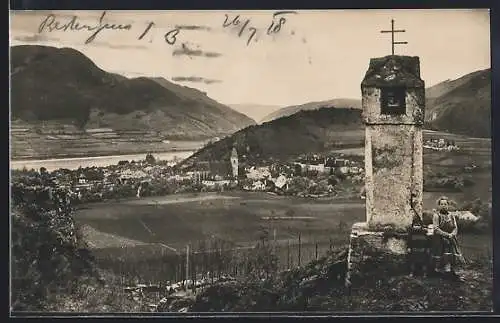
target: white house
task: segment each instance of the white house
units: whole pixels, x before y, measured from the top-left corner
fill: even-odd
[[[349,173],[349,167],[347,166],[341,166],[343,167],[339,167],[339,171],[343,174],[345,174]]]
[[[259,181],[254,182],[251,188],[254,191],[261,191],[265,190],[266,186],[263,182],[259,180]]]
[[[228,180],[204,180],[200,183],[205,186],[211,188],[220,187],[224,185],[230,185],[232,181]]]
[[[81,173],[78,179],[78,184],[87,184],[87,180],[86,176],[82,173]]]
[[[257,168],[253,166],[251,168],[247,170],[247,174],[246,175],[248,179],[259,180],[266,178],[268,178],[272,175],[271,174],[268,167],[259,167]]]
[[[124,180],[129,179],[140,179],[145,178],[148,176],[144,171],[140,170],[134,171],[127,169],[120,174],[120,179]]]
[[[317,171],[321,173],[325,172],[325,167],[324,163],[320,163],[322,164],[313,164],[307,165],[308,170],[315,171]]]
[[[475,222],[479,220],[479,217],[475,216],[472,212],[468,211],[455,211],[454,213],[458,221],[459,220],[470,222]]]
[[[273,180],[276,187],[280,189],[281,189],[286,185],[288,181],[286,177],[287,176],[281,175],[279,176]]]

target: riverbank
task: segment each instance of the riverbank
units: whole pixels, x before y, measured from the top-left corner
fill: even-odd
[[[129,154],[118,154],[111,152],[93,152],[67,153],[44,155],[24,155],[13,157],[11,155],[10,162],[36,161],[41,161],[64,160],[73,159],[96,158],[101,158],[123,156],[134,155],[138,155],[142,154],[145,156],[149,153],[156,154],[193,152],[193,149],[187,148],[176,148],[164,150],[166,149],[137,151]]]
[[[103,137],[95,137],[95,134],[77,135],[66,134],[62,135],[35,134],[33,133],[13,133],[11,135],[11,152],[10,157],[14,160],[22,160],[64,158],[95,157],[100,156],[153,153],[154,154],[174,151],[197,150],[204,146],[208,140],[184,140],[162,139],[149,134],[142,134],[130,133],[111,138]]]
[[[118,162],[123,160],[134,161],[144,160],[147,153],[137,153],[135,154],[107,155],[95,156],[66,157],[64,158],[37,159],[11,159],[10,164],[10,169],[38,169],[41,167],[45,167],[47,171],[53,171],[59,169],[69,169],[71,170],[88,167],[105,167],[118,164]],[[184,159],[193,154],[196,150],[175,150],[171,151],[153,153],[155,159],[165,161],[175,161]]]

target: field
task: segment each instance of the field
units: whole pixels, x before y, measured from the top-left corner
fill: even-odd
[[[224,250],[232,250],[231,257],[239,252],[257,244],[267,231],[270,245],[275,249],[279,260],[278,266],[283,269],[306,263],[323,255],[331,248],[347,244],[351,225],[365,219],[365,207],[362,200],[356,201],[316,200],[279,197],[263,193],[239,193],[221,195],[209,194],[165,197],[161,199],[154,199],[90,205],[77,211],[77,221],[93,228],[93,234],[87,236],[93,238],[94,253],[104,268],[112,269],[124,278],[139,277],[139,281],[148,280],[153,281],[180,278],[184,271],[172,265],[186,263],[182,255],[188,243],[192,251],[197,252],[201,250],[201,244],[205,245],[204,251],[224,246]],[[492,254],[492,240],[490,235],[480,235],[462,234],[460,240],[465,256],[470,259],[485,257],[490,258]],[[285,220],[265,220],[270,216],[286,216]],[[307,216],[307,219],[293,219],[294,215],[298,217]],[[435,196],[425,196],[433,203]]]
[[[109,129],[90,129],[85,132],[70,126],[60,129],[53,125],[47,125],[41,130],[31,125],[13,123],[11,131],[12,159],[39,159],[100,156],[133,154],[150,152],[155,153],[178,150],[195,150],[201,148],[205,142],[201,140],[184,141],[178,140],[164,140],[161,135],[154,132],[140,131],[128,131],[114,132]]]
[[[232,242],[239,246],[245,246],[254,241],[258,241],[262,233],[267,230],[272,236],[276,229],[276,240],[298,239],[298,234],[301,233],[303,241],[310,240],[309,236],[318,238],[331,236],[331,228],[338,228],[342,223],[349,225],[364,218],[364,201],[342,201],[302,199],[290,197],[283,197],[262,193],[234,192],[225,194],[206,193],[150,198],[88,205],[78,211],[76,217],[77,221],[89,225],[98,230],[149,243],[162,243],[175,248],[182,248],[185,244],[213,238]],[[287,217],[283,220],[267,220],[271,217]]]

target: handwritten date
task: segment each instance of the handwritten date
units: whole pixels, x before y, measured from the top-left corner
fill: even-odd
[[[222,25],[225,29],[231,26],[235,26],[239,27],[238,37],[242,37],[247,31],[247,47],[251,42],[252,40],[257,41],[257,35],[258,29],[250,24],[251,20],[249,19],[241,19],[241,15],[236,15],[231,20],[227,13],[225,15],[225,19]],[[273,14],[272,20],[266,30],[266,35],[278,34],[281,30],[283,26],[287,21],[284,15],[289,14],[295,14],[298,12],[292,11],[278,11]]]

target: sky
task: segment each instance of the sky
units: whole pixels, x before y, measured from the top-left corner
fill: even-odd
[[[180,84],[200,89],[219,102],[226,104],[261,104],[285,106],[339,98],[360,98],[360,84],[368,67],[370,58],[391,55],[391,34],[379,31],[391,29],[391,19],[395,19],[395,29],[405,29],[404,33],[395,34],[395,41],[407,41],[408,45],[396,45],[396,55],[420,56],[421,76],[428,87],[448,79],[454,79],[477,70],[490,68],[490,22],[488,9],[459,9],[448,10],[432,9],[425,10],[302,10],[273,17],[274,11],[106,11],[101,21],[102,11],[10,11],[10,45],[44,45],[58,47],[72,47],[82,52],[103,70],[131,77],[146,76],[162,77]],[[49,30],[57,23],[61,26],[69,22],[74,15],[80,26],[116,25],[114,29],[104,28],[91,43],[84,44],[93,32],[86,30]],[[273,20],[276,27],[280,18],[285,19],[276,33],[266,33]],[[155,23],[142,39],[138,39],[151,22]],[[239,23],[230,24],[239,14]],[[168,33],[170,44],[163,37]],[[253,30],[256,34],[250,39]]]

